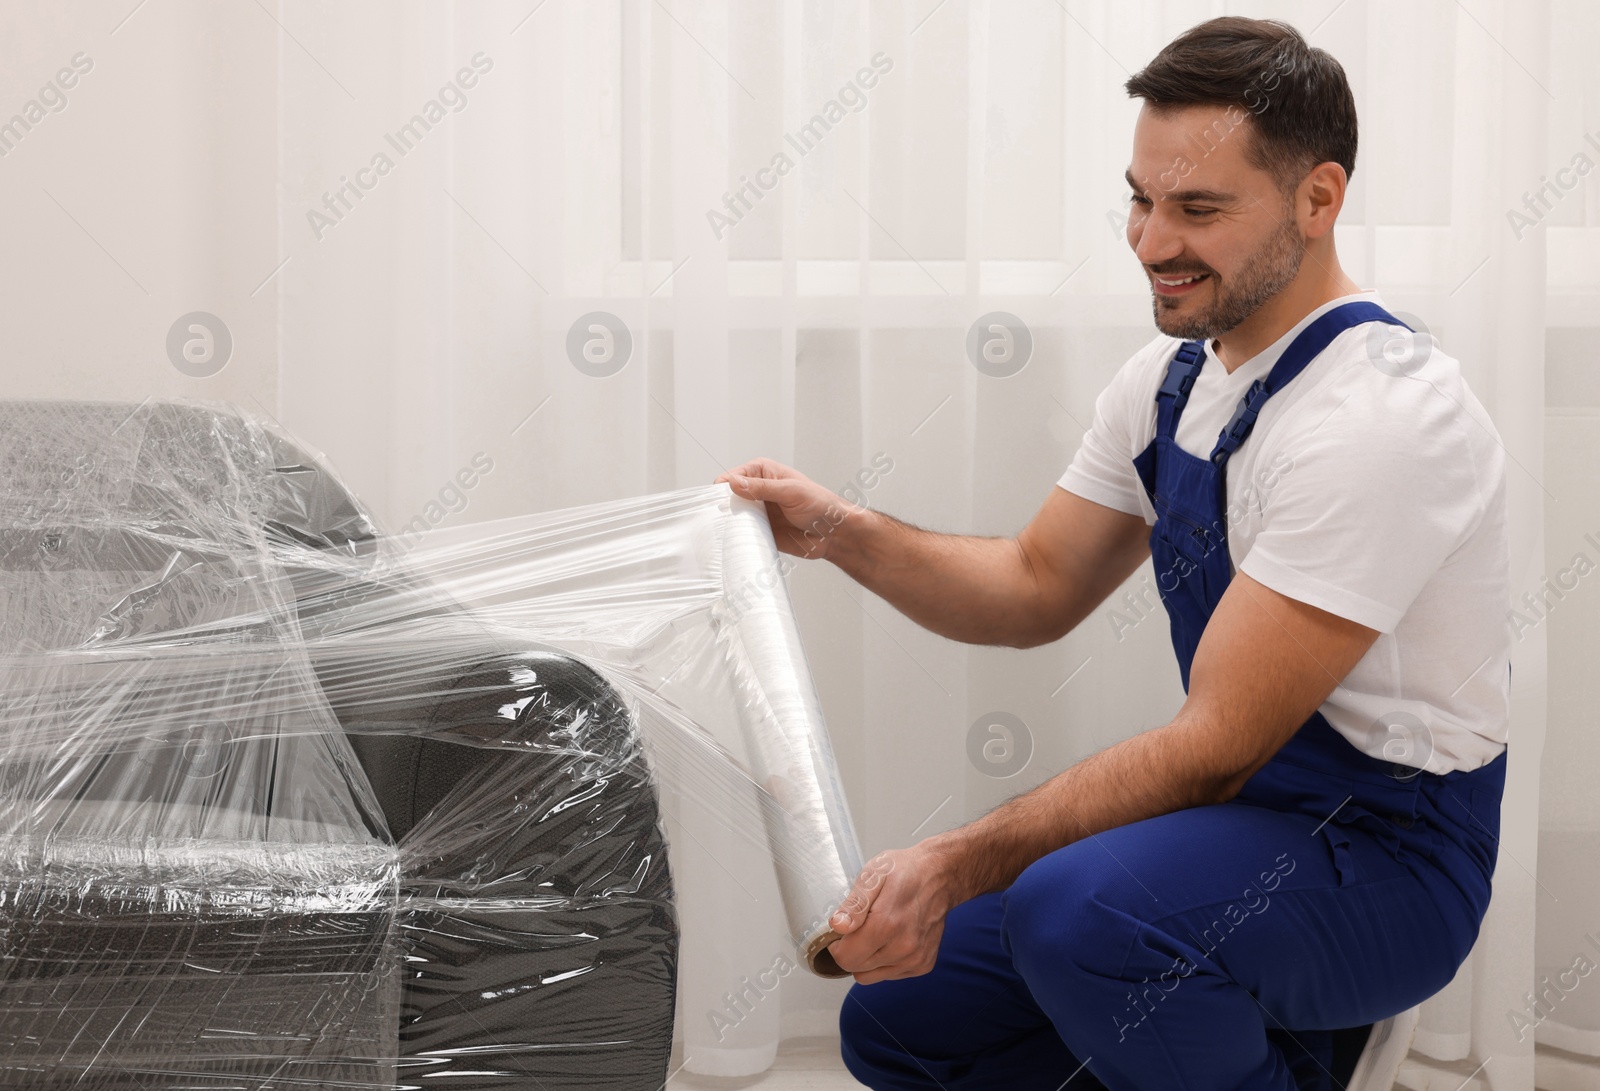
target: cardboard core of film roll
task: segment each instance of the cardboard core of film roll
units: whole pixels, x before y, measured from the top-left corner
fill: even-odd
[[[828,948],[835,941],[842,938],[840,934],[830,929],[812,938],[808,944],[805,952],[807,964],[814,974],[827,978],[839,978],[851,976],[849,972],[841,968],[834,959]]]

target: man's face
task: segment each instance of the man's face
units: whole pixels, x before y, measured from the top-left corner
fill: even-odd
[[[1294,208],[1271,175],[1251,165],[1245,155],[1247,142],[1255,138],[1249,112],[1239,107],[1198,106],[1155,112],[1146,104],[1137,121],[1128,180],[1132,188],[1127,237],[1152,284],[1155,325],[1165,334],[1185,339],[1209,339],[1231,331],[1296,278],[1306,251],[1306,241],[1294,217]]]

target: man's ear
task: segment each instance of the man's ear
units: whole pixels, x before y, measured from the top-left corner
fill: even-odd
[[[1347,185],[1347,176],[1342,165],[1329,160],[1314,167],[1297,187],[1296,206],[1304,235],[1309,239],[1318,238],[1331,233],[1342,205]]]

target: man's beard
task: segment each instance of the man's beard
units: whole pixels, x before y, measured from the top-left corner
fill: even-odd
[[[1156,293],[1153,297],[1153,312],[1156,325],[1164,334],[1186,340],[1204,340],[1220,336],[1236,327],[1295,279],[1306,253],[1306,245],[1292,219],[1282,222],[1262,246],[1239,266],[1241,271],[1231,288],[1210,269],[1163,272],[1167,277],[1200,271],[1208,273],[1213,290],[1213,300],[1209,307],[1187,316],[1176,313],[1188,296],[1172,300]]]

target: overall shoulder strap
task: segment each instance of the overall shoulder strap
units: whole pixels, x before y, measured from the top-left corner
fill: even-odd
[[[1172,437],[1204,361],[1203,343],[1199,341],[1187,341],[1180,346],[1169,362],[1164,380],[1156,395],[1157,415],[1156,434]]]
[[[1338,306],[1320,316],[1301,331],[1284,351],[1266,378],[1253,383],[1240,402],[1231,420],[1222,431],[1210,456],[1212,462],[1222,465],[1247,438],[1261,409],[1270,397],[1289,383],[1345,329],[1371,322],[1383,322],[1409,329],[1405,324],[1374,303],[1359,301]]]

